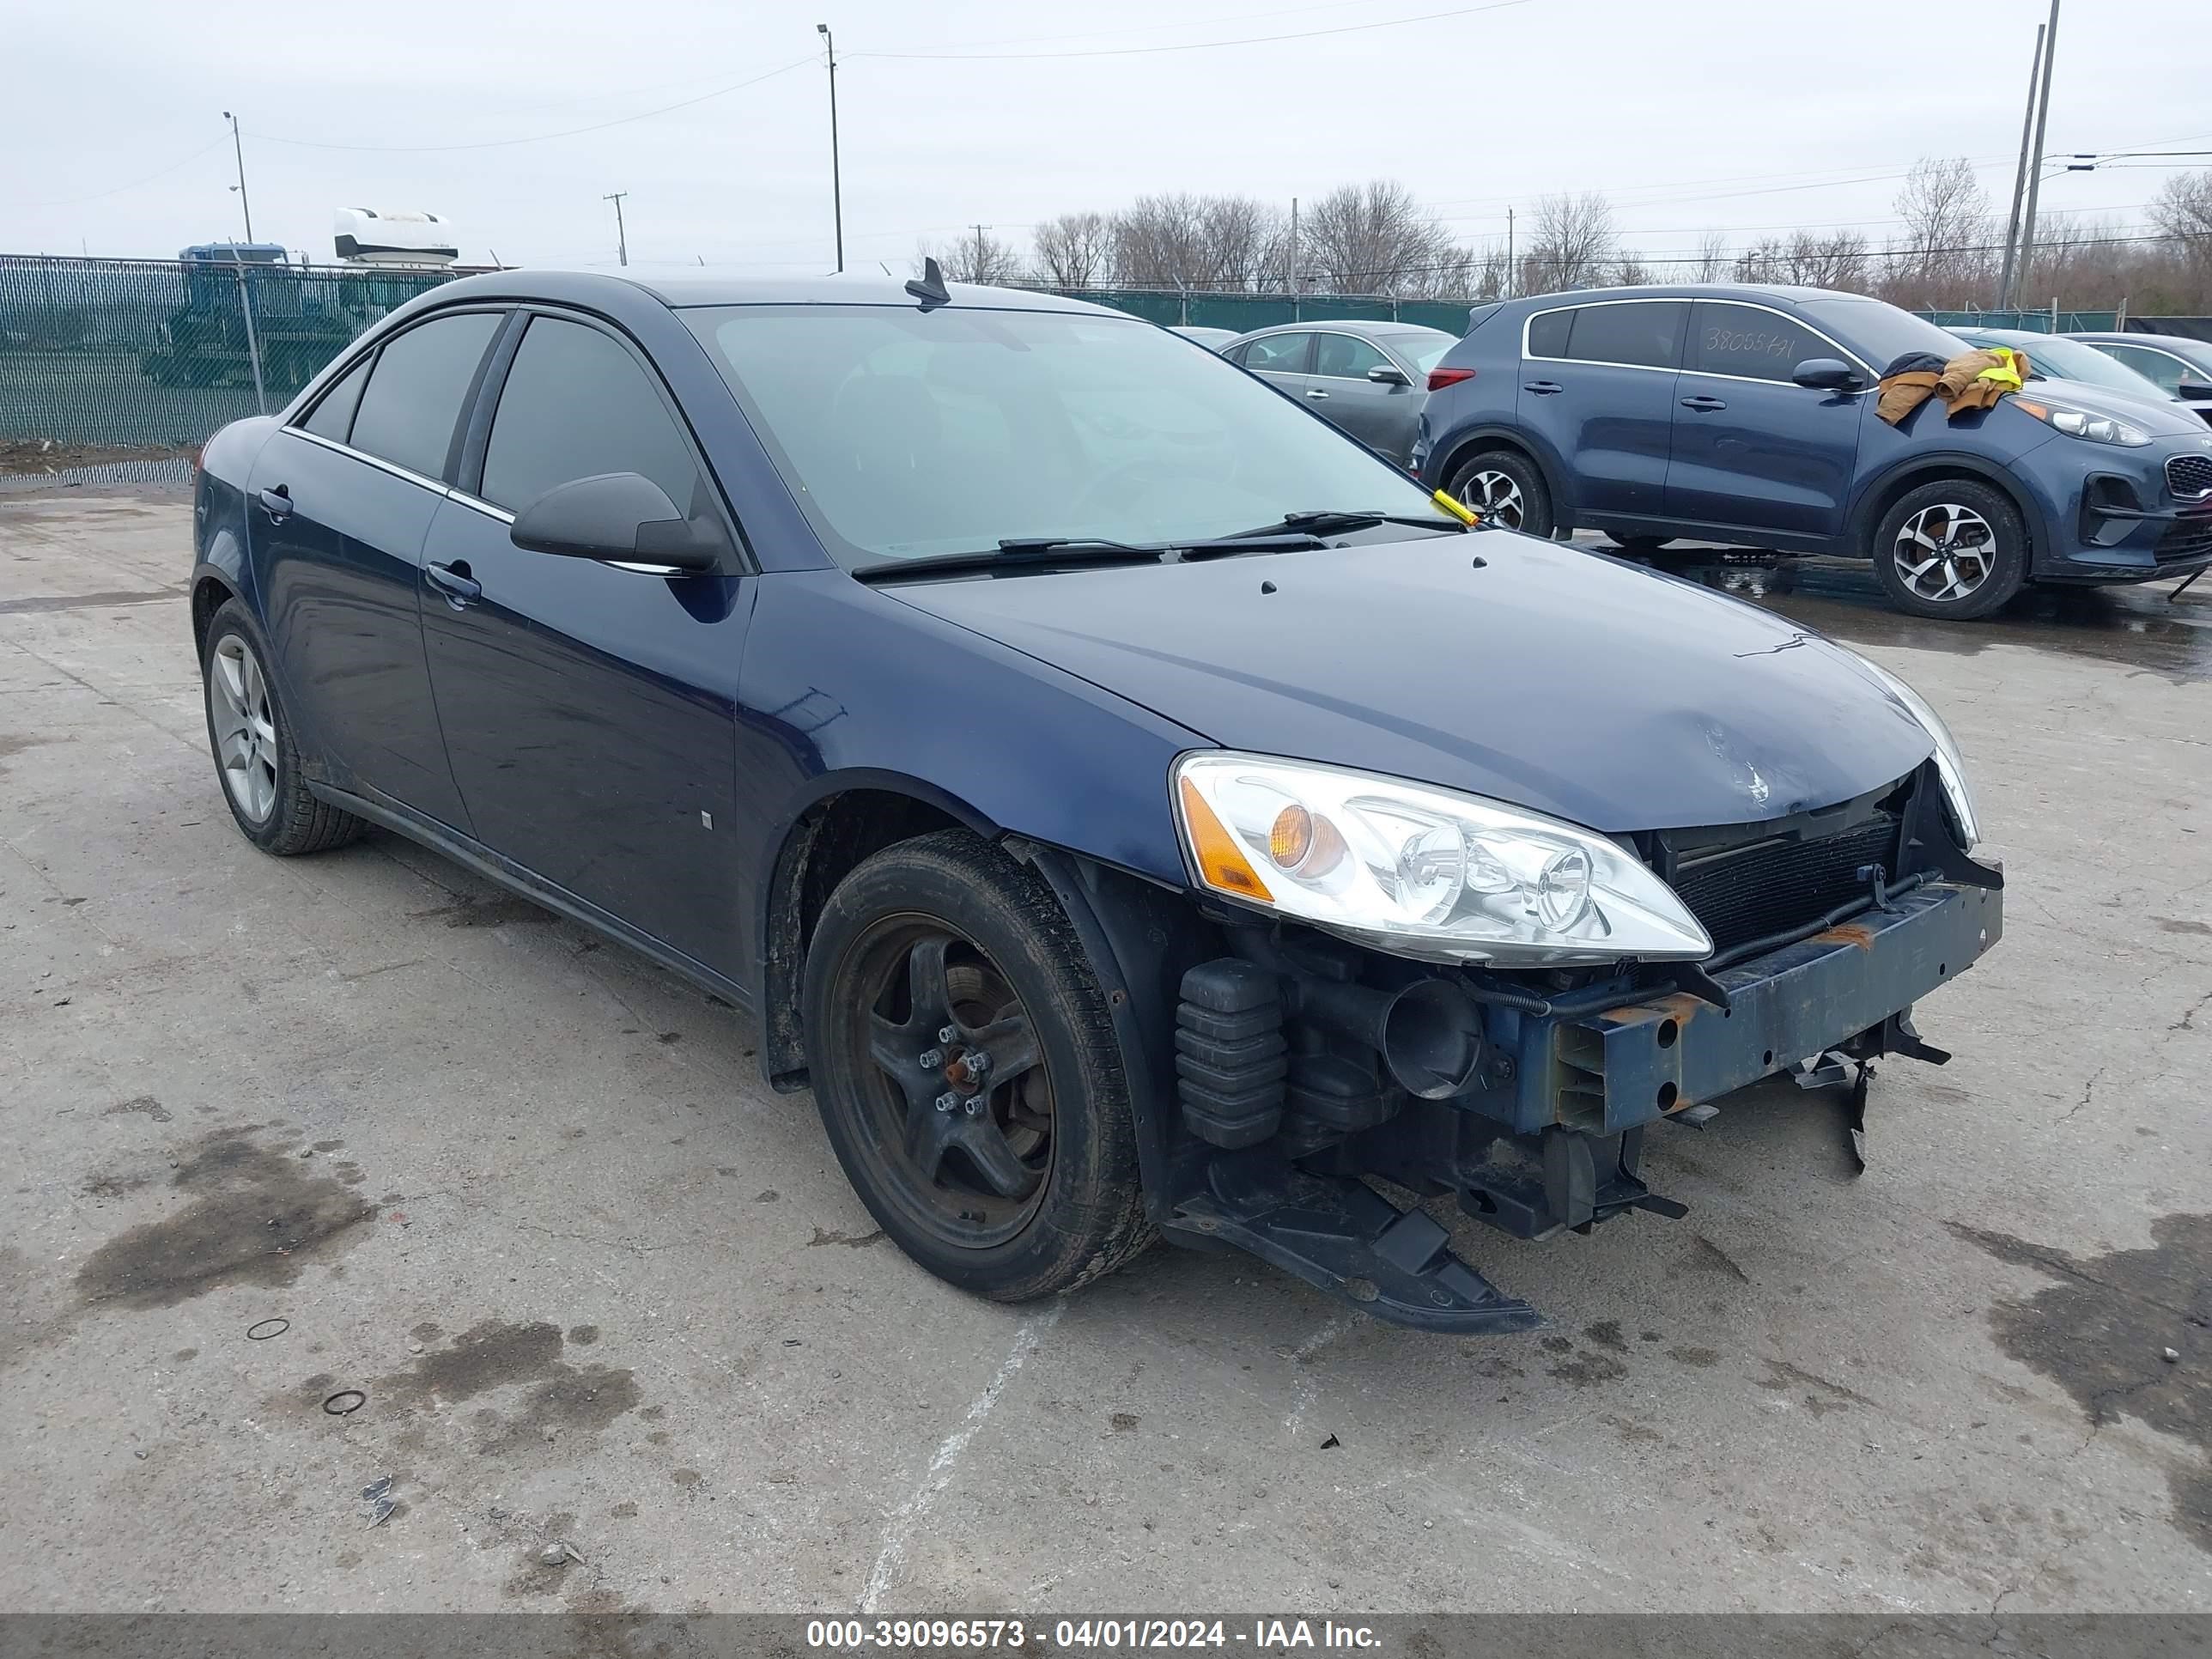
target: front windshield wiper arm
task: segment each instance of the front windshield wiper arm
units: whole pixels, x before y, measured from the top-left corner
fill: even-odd
[[[1304,531],[1317,534],[1357,530],[1388,524],[1452,532],[1467,531],[1474,526],[1440,517],[1419,517],[1369,509],[1304,509],[1287,513],[1277,522],[1220,539],[1261,538],[1288,531]]]
[[[855,579],[870,581],[902,577],[1024,568],[1039,565],[1079,565],[1157,562],[1167,550],[1167,544],[1139,544],[1097,537],[1004,538],[997,548],[884,561],[853,568]]]

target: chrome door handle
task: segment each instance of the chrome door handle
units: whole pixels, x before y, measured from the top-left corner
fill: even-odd
[[[280,484],[272,488],[261,489],[258,493],[259,503],[273,522],[281,522],[295,510],[287,486]]]
[[[1318,388],[1309,388],[1305,395],[1310,398],[1322,399],[1328,398],[1331,394],[1326,390]]]
[[[424,567],[426,580],[447,595],[449,603],[457,609],[481,597],[483,586],[468,574],[465,565],[459,568],[432,562]]]

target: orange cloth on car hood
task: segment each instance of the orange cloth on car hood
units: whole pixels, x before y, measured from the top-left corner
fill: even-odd
[[[1974,350],[1947,361],[1941,373],[1918,369],[1886,376],[1879,383],[1878,415],[1894,426],[1932,394],[1947,405],[1947,420],[1966,410],[1986,410],[2004,396],[2020,390],[2031,371],[2027,356],[2008,347]]]

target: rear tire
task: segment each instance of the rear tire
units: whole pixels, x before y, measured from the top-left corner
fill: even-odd
[[[1894,502],[1874,528],[1868,548],[1878,579],[1893,606],[1909,614],[1934,619],[1969,620],[1988,617],[2016,596],[2027,580],[2029,547],[2024,520],[2011,499],[1990,484],[1970,479],[1942,479],[1913,488]]]
[[[1490,522],[1546,539],[1553,536],[1553,508],[1547,485],[1539,467],[1525,454],[1516,450],[1500,447],[1483,450],[1465,459],[1454,471],[1448,489],[1456,499]]]
[[[246,608],[235,599],[224,603],[211,619],[203,647],[204,697],[211,748],[225,799],[241,833],[264,853],[289,857],[337,847],[357,837],[368,827],[363,820],[313,795],[307,788],[292,728],[266,669],[270,658],[264,640]]]
[[[810,1073],[824,1127],[851,1184],[878,1224],[916,1262],[953,1285],[995,1300],[1019,1301],[1072,1290],[1121,1267],[1149,1244],[1129,1091],[1108,1006],[1078,937],[1045,883],[998,848],[964,830],[946,830],[894,845],[860,864],[830,896],[807,948],[803,1002]]]

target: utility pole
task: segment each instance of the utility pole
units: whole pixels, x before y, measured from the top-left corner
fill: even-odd
[[[1293,197],[1291,205],[1289,246],[1289,283],[1293,302],[1293,321],[1300,320],[1298,300],[1301,288],[1299,269],[1299,234],[1298,199]]]
[[[1504,297],[1510,299],[1515,296],[1516,288],[1515,254],[1515,210],[1509,204],[1508,214],[1507,258],[1504,287]]]
[[[2031,159],[2039,79],[2048,24],[2039,24],[2028,83],[2020,156],[2002,260],[1997,302],[2000,308],[2008,305],[2014,268],[2023,199],[2031,168],[2036,165]]]
[[[990,227],[981,223],[975,223],[971,227],[976,233],[975,253],[976,257],[971,273],[970,280],[979,283],[985,281],[987,274],[984,266],[984,234]]]
[[[2034,243],[2041,164],[2047,137],[2047,124],[2061,0],[2052,0],[2043,45],[2040,84],[2033,153],[2029,176],[2019,258],[2014,278],[2014,289],[2026,282]],[[2006,305],[2010,306],[2014,296],[2007,295]]]
[[[602,198],[613,203],[617,220],[618,244],[618,258],[620,264],[626,267],[627,264],[626,233],[622,203],[629,191],[623,191],[611,193]]]
[[[253,241],[249,200],[247,196],[242,155],[242,147],[237,118],[234,113],[226,110],[223,114],[232,125],[238,182],[234,187],[240,196],[246,242],[250,244]]]
[[[836,270],[840,274],[844,270],[842,229],[842,202],[836,85],[836,64],[833,36],[827,23],[817,23],[817,32],[824,40],[828,58],[830,129],[832,155],[833,217],[835,228]]]

